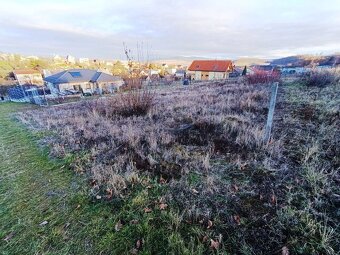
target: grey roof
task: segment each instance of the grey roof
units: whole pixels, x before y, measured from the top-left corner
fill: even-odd
[[[119,80],[121,80],[121,78],[119,77],[104,73],[96,70],[86,69],[70,69],[55,74],[47,77],[44,80],[51,83],[56,84],[66,83],[85,82],[111,82]]]

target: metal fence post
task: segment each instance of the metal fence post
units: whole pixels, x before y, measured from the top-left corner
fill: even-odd
[[[278,82],[274,82],[271,87],[271,95],[269,108],[267,120],[264,137],[264,143],[268,143],[270,139],[274,112],[276,101],[278,86],[279,83]]]

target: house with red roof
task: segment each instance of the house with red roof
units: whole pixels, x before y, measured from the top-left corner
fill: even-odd
[[[233,70],[233,65],[232,61],[228,60],[194,60],[188,69],[188,74],[191,75],[191,79],[194,80],[206,80],[225,79],[229,77],[229,72],[230,74]]]

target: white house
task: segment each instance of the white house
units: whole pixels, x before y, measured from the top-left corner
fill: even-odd
[[[75,64],[76,62],[76,61],[75,57],[71,56],[72,55],[67,55],[66,60],[68,63]]]
[[[41,74],[40,71],[31,69],[24,69],[26,70],[20,69],[22,70],[14,70],[13,73],[15,78],[19,85],[38,85],[40,86],[44,85],[44,82]]]
[[[69,69],[71,70],[66,70],[47,77],[44,79],[48,84],[48,86],[58,90],[58,91],[63,92],[69,90],[74,90],[78,91],[94,93],[96,92],[100,93],[105,92],[111,92],[124,84],[124,81],[120,77],[111,75],[100,71],[88,69]]]
[[[79,58],[79,63],[84,64],[89,64],[90,61],[89,58]]]

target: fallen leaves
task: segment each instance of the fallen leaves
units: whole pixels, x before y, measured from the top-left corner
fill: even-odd
[[[159,206],[160,211],[161,210],[164,210],[169,206],[165,203],[161,203]]]
[[[195,194],[199,194],[199,193],[196,189],[192,189],[192,192]]]
[[[9,239],[12,239],[14,237],[15,233],[15,232],[12,232],[8,234],[3,240],[7,242],[11,240]]]
[[[121,221],[120,219],[116,224],[115,227],[115,229],[117,232],[120,231],[123,226],[122,222]]]
[[[202,239],[203,244],[204,243],[208,241],[209,238],[206,234]]]
[[[272,193],[271,199],[271,203],[274,205],[278,204],[277,203],[277,198],[274,193],[273,195]]]
[[[210,220],[208,220],[208,224],[207,229],[209,229],[213,226],[213,222]]]
[[[165,184],[167,182],[166,179],[164,179],[161,175],[159,182],[161,184]]]
[[[213,249],[218,250],[220,245],[220,242],[218,241],[216,241],[212,239],[210,241],[210,248]]]
[[[110,199],[112,198],[113,194],[113,193],[112,189],[108,188],[106,190],[107,194],[107,198]]]
[[[138,254],[138,250],[136,248],[132,248],[134,249],[131,249],[130,253],[134,255]]]
[[[139,221],[135,219],[133,220],[132,221],[131,219],[130,224],[134,224],[135,225],[139,223]]]
[[[289,255],[289,249],[285,246],[283,247],[282,248],[282,253],[280,254],[285,255]]]
[[[40,226],[44,226],[48,224],[48,220],[47,222],[46,220],[42,222],[38,225]]]
[[[137,250],[141,249],[142,245],[143,245],[144,241],[143,239],[138,239],[136,242],[136,249],[139,249]]]
[[[133,254],[138,254],[138,251],[141,250],[144,243],[144,239],[138,239],[135,244],[135,247],[132,249],[131,249],[130,253]]]
[[[241,219],[239,215],[235,215],[234,214],[233,219],[237,225],[240,225],[241,223]]]
[[[147,207],[143,209],[145,213],[149,213],[152,212],[152,209]]]
[[[245,170],[248,164],[249,163],[243,163],[241,164],[240,164],[239,168],[240,166],[240,170]]]
[[[238,192],[239,188],[236,184],[233,184],[232,187],[232,191],[234,192]]]

